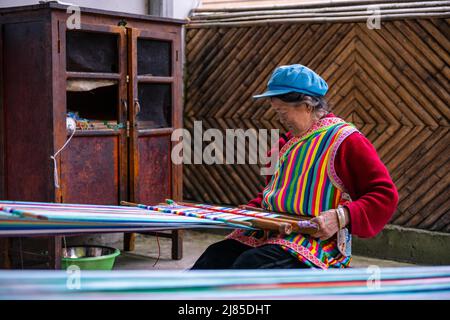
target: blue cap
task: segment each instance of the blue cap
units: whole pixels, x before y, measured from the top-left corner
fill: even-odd
[[[276,68],[269,81],[267,91],[262,94],[253,96],[253,98],[259,98],[270,97],[295,92],[301,93],[313,96],[318,96],[320,97],[325,95],[328,89],[328,84],[320,76],[310,69],[305,66],[298,64],[282,66]]]

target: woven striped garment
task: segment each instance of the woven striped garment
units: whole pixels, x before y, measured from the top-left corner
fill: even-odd
[[[354,126],[337,117],[320,119],[304,136],[291,139],[281,150],[276,171],[271,180],[264,190],[262,206],[268,210],[306,216],[318,216],[321,212],[336,208],[339,204],[343,204],[349,199],[340,180],[337,176],[334,169],[334,159],[339,146],[351,133],[358,131]],[[237,230],[227,237],[255,247],[267,244],[278,244],[308,266],[326,269],[330,267],[340,268],[349,266],[351,257],[341,255],[337,247],[336,236],[324,241],[302,234],[291,234],[287,236],[280,236],[271,232],[266,237],[262,231]]]

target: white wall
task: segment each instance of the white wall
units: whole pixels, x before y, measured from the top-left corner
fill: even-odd
[[[141,14],[148,14],[149,10],[149,0],[61,0],[61,2],[70,3],[83,7],[87,7],[113,11]],[[182,19],[187,18],[191,9],[199,6],[202,0],[154,0],[157,1],[163,1],[168,8],[168,16],[173,18]],[[7,7],[29,5],[34,4],[38,4],[40,0],[0,0],[0,7]]]
[[[187,18],[191,9],[195,8],[199,6],[201,2],[201,0],[173,0],[173,18],[182,19],[183,19]]]
[[[61,2],[74,4],[83,7],[87,7],[106,10],[123,12],[141,14],[148,14],[148,0],[61,0]],[[0,7],[7,7],[29,5],[34,4],[38,4],[40,0],[0,0]]]

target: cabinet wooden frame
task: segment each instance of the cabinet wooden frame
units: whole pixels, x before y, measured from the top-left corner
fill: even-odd
[[[185,21],[85,8],[81,8],[81,27],[77,32],[116,34],[118,41],[118,72],[91,72],[67,71],[66,63],[66,35],[68,28],[66,24],[69,14],[66,10],[68,6],[52,3],[0,9],[0,186],[0,198],[14,200],[56,202],[67,202],[68,188],[79,177],[71,176],[67,166],[71,161],[68,156],[77,145],[81,146],[83,141],[88,141],[108,145],[118,159],[106,159],[117,166],[109,169],[112,180],[117,179],[117,194],[110,190],[110,199],[115,198],[110,204],[119,204],[121,200],[131,201],[139,199],[134,191],[139,190],[138,180],[134,175],[139,173],[135,152],[140,152],[137,144],[139,137],[159,140],[160,136],[166,139],[162,145],[171,150],[172,144],[170,137],[172,130],[182,127],[182,86],[181,41],[182,26]],[[117,82],[117,121],[120,126],[116,131],[100,130],[78,131],[66,148],[57,159],[58,176],[61,187],[57,189],[53,180],[53,164],[50,157],[65,144],[68,137],[66,126],[67,106],[67,80],[113,80]],[[172,123],[170,128],[155,129],[138,131],[133,125],[135,123],[130,88],[139,82],[170,83],[172,87]],[[130,67],[136,59],[130,58],[129,53],[130,48],[129,33],[172,42],[172,77],[157,77],[149,78],[130,73]],[[39,128],[47,128],[37,139],[40,148],[28,142],[25,146],[39,160],[33,163],[26,159],[25,154],[14,155],[14,160],[8,159],[14,149],[10,140],[7,144],[5,120],[11,119],[11,113],[17,107],[11,103],[16,100],[22,102],[21,111],[33,110],[18,126],[27,128],[26,121],[39,124]],[[167,197],[182,199],[182,165],[173,165],[170,161],[167,165],[170,171],[169,191]],[[18,165],[12,166],[13,161],[18,163],[20,159],[25,159],[24,166],[35,165],[36,176],[26,178],[23,183],[36,185],[28,191],[23,189],[20,179],[15,179],[15,171]],[[50,264],[53,268],[59,268],[61,237],[51,237],[49,245]],[[181,239],[177,230],[170,234],[174,244],[172,254],[173,258],[181,258]],[[13,85],[22,70],[27,80],[17,87]],[[19,46],[5,50],[5,27],[7,31],[9,44]],[[34,52],[28,58],[24,52],[22,42]],[[19,73],[12,72],[16,54],[20,65],[14,66]],[[17,34],[24,38],[19,41],[13,37]],[[72,199],[76,199],[76,194],[72,192]],[[91,183],[100,183],[95,178]],[[6,64],[9,71],[3,70]],[[6,51],[7,61],[4,56]]]

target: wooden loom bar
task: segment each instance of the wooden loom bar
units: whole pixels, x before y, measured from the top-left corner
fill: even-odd
[[[195,205],[184,202],[177,202],[177,204],[194,208],[198,208],[220,212],[227,213],[252,217],[256,218],[256,220],[263,220],[276,222],[281,224],[288,223],[291,227],[293,232],[299,233],[310,234],[317,232],[319,230],[316,228],[304,228],[301,224],[302,221],[308,221],[308,218],[302,219],[292,219],[288,216],[279,214],[279,213],[261,210],[253,210],[256,208],[247,206],[246,207],[252,208],[248,210],[259,211],[263,213],[280,215],[282,217],[262,217],[255,214],[239,212],[230,211],[217,209],[206,207],[208,206]]]
[[[243,225],[254,227],[260,229],[274,231],[287,235],[293,232],[307,234],[312,234],[318,231],[318,228],[311,225],[306,222],[310,218],[298,218],[292,217],[292,219],[288,216],[266,211],[260,211],[269,214],[275,214],[283,217],[262,217],[254,214],[243,212],[239,212],[223,210],[184,202],[176,202],[177,205],[184,206],[189,208],[200,209],[223,213],[237,215],[254,218],[250,221],[244,221],[248,224]],[[150,206],[122,201],[122,205],[132,206],[149,209],[153,208]],[[234,221],[222,220],[225,222],[236,224],[241,224],[242,221]],[[259,212],[260,210],[254,210]],[[168,205],[164,203],[163,205]]]
[[[296,222],[301,221],[306,221],[312,219],[309,217],[294,216],[289,215],[285,215],[281,213],[273,211],[268,211],[261,208],[254,207],[246,205],[241,205],[238,207],[247,210],[251,210],[263,212],[268,213],[276,214],[285,219],[291,220]]]
[[[292,225],[286,222],[278,222],[267,220],[260,218],[254,218],[250,221],[231,221],[223,219],[215,219],[215,220],[237,225],[241,225],[254,228],[279,232],[280,234],[284,234],[288,235],[292,233],[293,230]],[[123,205],[135,206],[143,208],[151,209],[153,207],[140,204],[136,204],[123,201],[120,203]],[[209,208],[206,210],[238,215],[235,213],[224,211],[216,210]],[[199,214],[193,214],[192,216],[201,218],[206,219]],[[190,206],[191,208],[202,209],[202,208]],[[183,204],[177,203],[181,205]]]
[[[223,219],[217,219],[217,221],[219,221],[231,223],[236,225],[240,225],[248,227],[258,227],[253,222],[245,221],[226,221]],[[152,206],[147,206],[142,204],[138,204],[125,201],[121,201],[121,205],[128,206],[143,208],[149,210],[154,210],[149,208],[152,208]],[[201,218],[205,218],[200,215],[196,214],[192,214],[193,217]],[[280,226],[276,226],[276,230],[280,229]],[[280,232],[282,231],[284,230],[280,230]]]

